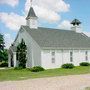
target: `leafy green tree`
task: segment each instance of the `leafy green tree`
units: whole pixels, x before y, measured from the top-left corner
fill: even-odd
[[[0,34],[0,62],[4,60],[4,54],[3,56],[4,50],[4,39],[2,34]]]
[[[3,55],[3,60],[1,60],[7,62],[8,60],[8,50],[6,49],[4,49],[2,55],[3,53],[2,57]]]
[[[8,51],[9,50],[5,49],[4,50],[0,52],[0,62],[4,61],[7,62],[8,60]]]
[[[0,50],[1,52],[4,48],[4,39],[2,34],[0,34]]]
[[[27,62],[26,56],[27,52],[27,48],[23,39],[22,39],[21,43],[17,46],[17,59],[19,62],[19,67],[25,68],[26,66],[26,60]]]

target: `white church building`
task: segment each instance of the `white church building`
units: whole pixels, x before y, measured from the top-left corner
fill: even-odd
[[[38,21],[37,23],[38,18],[35,13],[32,6],[31,6],[28,14],[26,18],[26,25],[24,26],[22,25],[18,33],[14,42],[13,41],[13,45],[10,46],[9,51],[9,56],[8,63],[9,67],[17,67],[18,65],[18,61],[16,59],[16,55],[17,45],[22,42],[21,41],[22,39],[24,40],[27,47],[27,60],[26,67],[28,68],[36,66],[41,66],[46,69],[57,68],[61,67],[62,64],[71,63],[72,63],[76,66],[77,66],[82,62],[90,62],[90,38],[88,36],[81,32],[81,28],[80,26],[81,22],[79,20],[75,19],[71,22],[72,26],[71,30],[67,30],[57,29],[50,28],[38,27]]]

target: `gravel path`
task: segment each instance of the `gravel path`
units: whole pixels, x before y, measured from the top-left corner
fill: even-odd
[[[32,79],[20,81],[10,81],[0,82],[0,90],[84,90],[85,87],[90,87],[90,74],[85,74],[87,75],[74,75],[66,76],[54,77],[44,78]]]

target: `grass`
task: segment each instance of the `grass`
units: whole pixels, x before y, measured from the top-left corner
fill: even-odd
[[[85,90],[90,90],[90,87],[86,87],[88,88],[85,88]]]
[[[10,69],[0,70],[0,81],[6,81],[13,80],[11,81],[16,80],[21,80],[35,78],[49,77],[60,76],[73,75],[86,74],[90,73],[90,66],[84,67],[86,66],[79,66],[81,67],[76,67],[72,69],[64,69],[60,68],[56,69],[51,69],[39,72],[31,72],[31,71],[27,69],[19,70]]]

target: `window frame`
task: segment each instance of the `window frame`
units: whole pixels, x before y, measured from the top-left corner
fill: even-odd
[[[55,63],[55,58],[52,58],[52,63]]]
[[[55,57],[56,53],[55,51],[51,51],[51,61],[54,65],[55,61]]]
[[[73,51],[70,51],[70,62],[73,62]]]
[[[88,61],[88,51],[85,51],[85,61]]]

